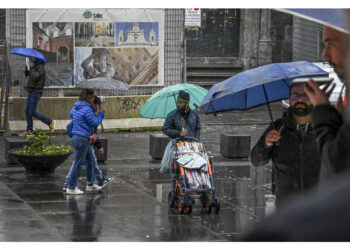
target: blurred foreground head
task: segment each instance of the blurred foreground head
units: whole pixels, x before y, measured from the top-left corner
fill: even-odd
[[[323,33],[323,38],[324,48],[322,56],[322,60],[328,61],[330,65],[332,65],[335,71],[339,77],[344,81],[345,79],[345,64],[347,45],[347,39],[349,36],[349,34],[344,33],[327,26],[324,26]]]

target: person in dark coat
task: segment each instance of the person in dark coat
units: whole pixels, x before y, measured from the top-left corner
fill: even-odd
[[[190,96],[186,91],[180,91],[178,96],[176,104],[178,108],[170,112],[167,116],[162,129],[163,133],[168,136],[172,139],[185,136],[197,138],[199,141],[200,137],[200,132],[201,128],[199,116],[195,111],[191,110],[189,106]]]
[[[289,100],[291,107],[284,113],[282,118],[275,121],[265,131],[251,151],[251,161],[254,166],[260,166],[268,163],[271,158],[275,174],[273,182],[276,186],[276,207],[278,207],[293,195],[302,194],[305,190],[317,185],[319,177],[320,165],[320,154],[317,148],[316,138],[315,134],[310,125],[310,113],[312,106],[307,96],[304,91],[302,84],[296,84],[291,86]]]
[[[312,189],[302,197],[292,199],[284,205],[275,213],[263,220],[246,236],[241,240],[248,241],[311,241],[315,242],[336,241],[350,241],[350,202],[348,202],[350,191],[350,169],[344,171],[341,175],[336,175],[326,180],[320,187]]]
[[[350,121],[344,122],[341,112],[346,110],[350,111],[349,105],[343,110],[342,100],[340,97],[338,108],[331,106],[328,98],[333,89],[328,86],[322,90],[315,82],[310,81],[305,90],[315,108],[313,110],[311,114],[312,123],[317,136],[318,145],[322,156],[321,173],[320,177],[322,181],[336,174],[337,174],[350,167]],[[350,39],[350,35],[341,32],[328,27],[324,27],[323,34],[323,40],[325,47],[323,52],[322,59],[329,62],[333,66],[335,71],[341,80],[345,81],[345,58],[347,45],[346,43],[347,39]],[[348,95],[349,89],[347,86],[346,91]],[[348,97],[348,102],[350,101]]]
[[[25,76],[28,77],[28,82],[25,88],[27,90],[28,94],[27,98],[25,111],[27,124],[26,130],[18,135],[21,136],[27,136],[29,131],[33,131],[33,116],[48,125],[51,133],[53,133],[55,128],[55,121],[48,118],[42,114],[37,112],[36,109],[39,101],[42,95],[46,78],[46,73],[44,63],[42,60],[33,57],[29,57],[29,70],[26,66],[25,71]]]

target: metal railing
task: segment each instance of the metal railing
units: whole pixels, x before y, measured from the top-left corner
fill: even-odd
[[[10,89],[11,77],[9,73],[9,69],[7,53],[7,45],[6,40],[0,40],[0,132],[2,132],[8,130],[8,98]]]

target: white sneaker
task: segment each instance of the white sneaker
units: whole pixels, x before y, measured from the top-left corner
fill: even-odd
[[[75,195],[80,195],[84,193],[84,192],[77,188],[77,187],[74,189],[70,189],[69,186],[66,190],[66,194]]]
[[[103,188],[95,184],[91,185],[92,186],[88,185],[86,187],[86,191],[88,192],[101,190]]]

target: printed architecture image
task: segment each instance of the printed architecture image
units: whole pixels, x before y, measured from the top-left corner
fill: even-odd
[[[75,60],[76,70],[75,81],[79,83],[84,80],[104,77],[121,81],[130,85],[154,85],[158,84],[158,50],[154,48],[81,48],[75,48]]]
[[[80,22],[75,24],[75,46],[78,47],[115,47],[114,36],[114,27],[113,23],[109,22],[110,23],[104,22]]]
[[[117,46],[126,46],[130,45],[137,46],[158,46],[158,23],[150,23],[144,22],[146,23],[116,23],[116,32],[118,35],[116,38]]]
[[[48,62],[46,69],[47,75],[46,86],[51,85],[65,86],[72,85],[73,81],[73,61],[74,57],[73,34],[73,23],[66,23],[62,22],[58,23],[46,22],[37,22],[33,24],[33,48],[36,49],[44,55]]]
[[[118,62],[115,65],[115,78],[131,85],[158,85],[158,58],[159,50],[158,52],[159,42],[159,26],[157,22],[120,22],[116,24],[116,46],[119,48],[112,51],[112,58],[118,58]]]

